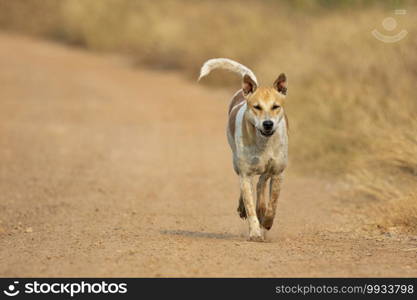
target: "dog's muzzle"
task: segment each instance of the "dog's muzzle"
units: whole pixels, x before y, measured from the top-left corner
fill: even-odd
[[[274,124],[273,121],[267,120],[262,123],[262,130],[259,130],[262,135],[268,137],[273,135],[275,131],[273,129]]]

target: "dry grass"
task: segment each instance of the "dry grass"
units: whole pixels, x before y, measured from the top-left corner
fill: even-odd
[[[417,233],[416,208],[417,151],[416,132],[417,105],[415,86],[417,79],[417,39],[417,25],[410,14],[396,17],[400,27],[409,31],[408,37],[397,43],[388,45],[377,40],[369,33],[375,28],[386,34],[380,23],[393,12],[389,3],[404,4],[399,8],[415,9],[411,1],[384,1],[389,5],[364,5],[367,1],[338,1],[337,5],[345,8],[331,8],[336,2],[322,0],[312,1],[194,1],[72,0],[0,0],[0,27],[31,33],[82,46],[95,51],[115,51],[130,54],[139,64],[157,68],[182,70],[185,75],[194,79],[202,62],[211,57],[229,57],[242,62],[255,70],[262,82],[269,84],[279,72],[285,71],[289,77],[288,109],[291,121],[291,156],[298,158],[292,161],[293,168],[307,175],[316,173],[332,176],[347,177],[354,195],[365,199],[378,199],[377,206],[370,215],[383,228],[397,226]],[[213,84],[239,84],[235,77],[214,75],[207,82]]]
[[[367,214],[378,228],[384,232],[397,232],[401,231],[417,233],[417,155],[417,119],[409,119],[407,127],[403,126],[398,127],[393,124],[387,125],[381,125],[379,131],[374,130],[377,134],[368,137],[373,141],[368,150],[368,154],[364,153],[356,161],[354,171],[350,173],[349,179],[353,187],[351,195],[353,197],[362,196],[362,199],[367,199],[371,201],[365,203],[365,207]]]

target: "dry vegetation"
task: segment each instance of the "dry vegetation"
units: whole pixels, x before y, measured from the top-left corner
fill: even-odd
[[[369,1],[339,1],[337,5],[330,1],[164,1],[108,0],[104,1],[60,0],[37,0],[17,1],[0,0],[0,27],[43,36],[97,51],[115,51],[131,55],[140,64],[156,68],[181,70],[187,76],[194,79],[201,63],[208,58],[220,56],[233,58],[253,68],[263,82],[270,83],[279,72],[286,71],[290,80],[288,108],[292,123],[292,154],[294,168],[306,174],[316,173],[344,178],[349,182],[350,195],[366,204],[374,221],[383,229],[395,227],[403,230],[417,232],[417,106],[415,86],[417,79],[417,41],[416,37],[417,26],[411,14],[396,17],[400,27],[410,32],[405,39],[397,43],[387,44],[377,40],[369,33],[375,28],[386,34],[381,25],[383,19],[394,14],[388,0],[384,5],[369,5]],[[213,76],[208,83],[219,84],[218,77],[226,78],[226,84],[237,84],[236,78],[229,76]],[[416,9],[412,1],[394,2],[411,12]]]

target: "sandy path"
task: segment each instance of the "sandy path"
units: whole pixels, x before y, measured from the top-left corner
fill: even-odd
[[[48,43],[1,34],[0,42],[0,276],[404,276],[417,275],[417,251],[407,251],[415,242],[389,238],[374,238],[358,231],[351,210],[347,210],[341,202],[332,198],[333,186],[317,178],[301,178],[289,172],[279,204],[278,220],[264,243],[246,242],[246,225],[237,216],[238,181],[232,170],[230,155],[225,136],[226,113],[230,92],[212,91],[184,80],[177,74],[134,70],[121,58],[105,57]]]

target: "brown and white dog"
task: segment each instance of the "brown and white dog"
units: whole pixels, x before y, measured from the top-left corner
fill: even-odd
[[[249,240],[261,242],[264,238],[264,232],[263,228],[267,230],[271,229],[274,220],[283,174],[288,162],[288,121],[283,106],[287,90],[286,86],[287,82],[286,75],[282,73],[277,78],[272,87],[258,87],[257,79],[251,70],[235,61],[223,58],[218,58],[207,60],[201,68],[199,80],[215,69],[226,69],[240,74],[243,78],[242,87],[233,97],[229,109],[229,118],[227,132],[227,138],[233,153],[233,168],[240,178],[240,196],[238,210],[241,218],[247,218],[249,225]],[[252,184],[253,178],[259,175],[256,192],[256,208],[255,203],[254,189]],[[268,194],[267,187],[268,180],[270,180],[270,189]]]

